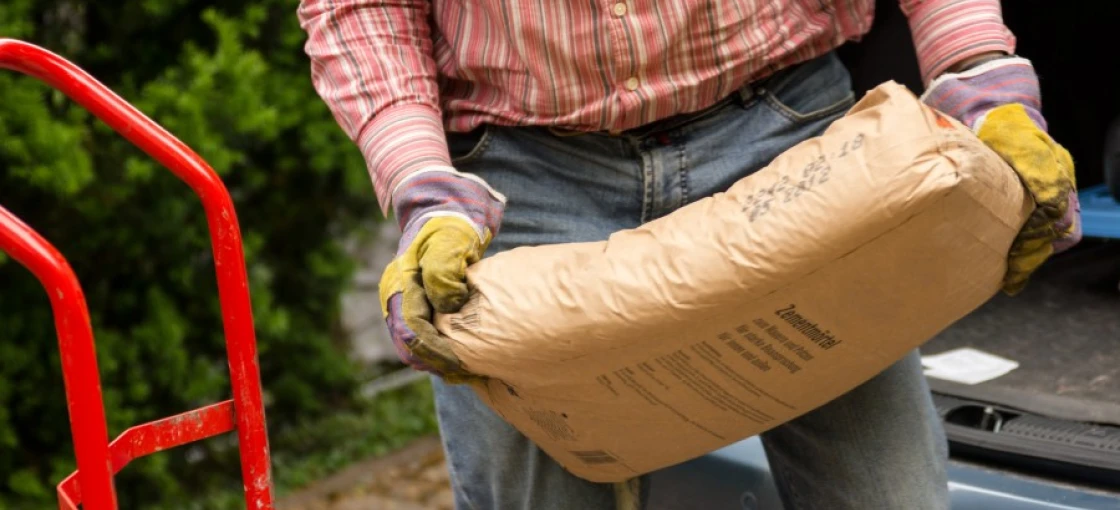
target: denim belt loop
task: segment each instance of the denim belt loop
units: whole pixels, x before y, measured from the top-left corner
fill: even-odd
[[[756,82],[749,82],[741,86],[734,95],[737,102],[741,105],[746,105],[759,94],[756,89]]]

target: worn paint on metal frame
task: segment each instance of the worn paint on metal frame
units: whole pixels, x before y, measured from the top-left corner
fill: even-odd
[[[70,97],[183,180],[199,195],[206,214],[214,253],[233,395],[233,399],[134,427],[109,444],[95,351],[95,344],[85,300],[77,278],[60,252],[16,217],[0,206],[0,247],[39,278],[51,300],[56,325],[78,471],[58,485],[60,509],[115,510],[117,505],[112,476],[134,458],[234,430],[238,436],[247,508],[267,510],[274,508],[270,459],[247,277],[240,231],[230,194],[214,171],[187,146],[77,66],[50,51],[22,41],[0,38],[0,67],[37,78]]]

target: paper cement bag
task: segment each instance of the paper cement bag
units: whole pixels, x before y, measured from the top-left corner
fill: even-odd
[[[931,111],[903,86],[889,81],[872,90],[822,135],[793,147],[756,174],[738,181],[725,193],[700,200],[641,227],[614,233],[607,241],[518,248],[486,259],[468,269],[473,296],[459,313],[438,316],[436,323],[468,370],[490,378],[473,389],[493,409],[576,476],[599,482],[618,481],[688,460],[772,428],[820,406],[869,379],[999,292],[1010,245],[1034,205],[1010,167],[959,123]]]

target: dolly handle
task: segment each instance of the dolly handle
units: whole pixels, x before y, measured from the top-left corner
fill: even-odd
[[[227,190],[215,172],[187,146],[95,79],[67,60],[38,46],[14,39],[0,39],[0,67],[32,76],[63,92],[183,180],[200,198],[207,217],[215,262],[236,416],[237,430],[248,509],[272,508],[273,503],[269,451],[251,306],[241,235],[232,201]]]
[[[58,337],[71,430],[81,485],[86,489],[86,502],[90,510],[116,509],[116,500],[109,456],[107,427],[91,325],[83,292],[75,275],[64,257],[51,245],[24,223],[0,206],[0,248],[31,271],[42,283],[52,305]]]

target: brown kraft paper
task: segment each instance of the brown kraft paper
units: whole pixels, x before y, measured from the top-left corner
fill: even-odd
[[[697,457],[779,425],[824,404],[868,380],[993,296],[1000,288],[1010,245],[1033,206],[1013,170],[959,123],[932,111],[901,85],[889,81],[872,90],[821,135],[796,145],[758,172],[735,183],[727,192],[697,201],[641,227],[615,233],[606,241],[516,248],[485,259],[468,269],[472,297],[460,313],[438,316],[435,323],[469,371],[489,378],[473,387],[485,403],[576,476],[598,482],[619,481]]]

